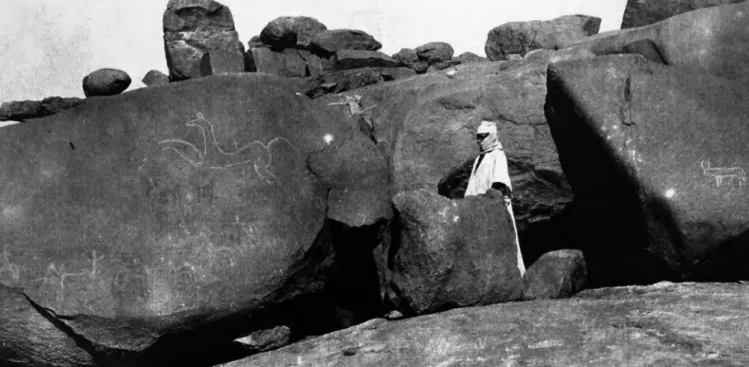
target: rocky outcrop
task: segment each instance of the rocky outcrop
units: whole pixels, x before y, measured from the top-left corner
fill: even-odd
[[[587,280],[587,274],[585,261],[583,253],[577,250],[558,250],[544,254],[529,267],[523,278],[523,300],[562,298],[567,298],[582,290]]]
[[[412,69],[417,73],[425,73],[429,66],[427,62],[419,60],[416,50],[408,48],[403,48],[397,53],[391,57],[398,62],[402,66],[408,67]]]
[[[305,82],[302,88],[304,94],[311,98],[317,98],[327,94],[335,94],[363,87],[368,85],[405,78],[416,74],[412,69],[400,67],[402,68],[360,68],[335,72],[312,78]]]
[[[735,332],[749,327],[745,306],[749,301],[747,284],[700,284],[690,283],[676,284],[664,282],[645,287],[639,286],[584,291],[574,298],[565,300],[518,302],[462,309],[437,314],[390,322],[380,319],[225,365],[231,367],[279,365],[327,367],[340,366],[362,366],[424,367],[453,365],[478,366],[526,365],[533,366],[621,366],[625,365],[738,366],[749,364],[749,353],[743,348],[749,341],[746,333]]]
[[[465,52],[453,58],[456,60],[460,60],[462,62],[484,62],[489,61],[487,58],[479,56],[474,53],[470,52]]]
[[[211,51],[221,50],[242,55],[244,50],[234,26],[233,18],[229,8],[213,0],[194,0],[190,1],[178,0],[170,0],[164,13],[163,20],[164,40],[167,63],[171,80],[178,81],[201,76],[201,65],[204,54]],[[244,61],[231,68],[244,68]]]
[[[341,29],[329,30],[317,34],[312,42],[312,49],[322,57],[329,57],[342,50],[351,50],[374,51],[378,50],[383,46],[375,38],[362,30]]]
[[[393,68],[398,67],[398,63],[389,56],[381,52],[377,51],[356,50],[350,49],[344,49],[337,52],[334,59],[335,71],[369,67],[380,67]]]
[[[749,254],[747,244],[749,206],[746,195],[749,150],[741,137],[745,134],[745,120],[749,110],[745,83],[649,62],[638,55],[613,55],[585,60],[560,62],[549,65],[546,113],[566,176],[572,187],[587,229],[580,240],[585,250],[591,279],[613,283],[647,282],[662,279],[745,279],[749,275],[743,259]]]
[[[169,83],[169,76],[157,70],[151,70],[143,77],[142,81],[146,86],[150,86],[165,85]]]
[[[82,87],[86,97],[103,96],[110,96],[119,94],[126,90],[131,83],[131,79],[127,73],[121,70],[105,68],[97,70],[84,77],[82,81]]]
[[[581,15],[567,15],[547,21],[513,22],[503,24],[491,30],[488,34],[485,46],[485,52],[488,58],[493,61],[509,59],[508,55],[515,54],[522,56],[532,50],[539,49],[557,50],[566,47],[573,42],[598,33],[601,19],[596,17]]]
[[[438,185],[454,168],[469,165],[478,153],[475,138],[475,128],[483,117],[500,121],[500,137],[508,157],[514,190],[514,211],[521,233],[532,223],[543,221],[560,212],[571,199],[572,194],[565,180],[543,111],[546,92],[546,66],[550,60],[593,56],[585,51],[573,54],[566,51],[559,51],[545,59],[535,60],[521,67],[503,72],[498,71],[501,63],[473,63],[457,65],[452,80],[444,71],[385,84],[370,86],[343,94],[347,96],[361,95],[361,108],[367,111],[362,114],[371,121],[376,141],[388,158],[394,193],[419,189],[436,190]],[[467,182],[467,174],[464,180],[454,180],[451,198],[462,198]],[[341,96],[328,96],[318,99],[320,104],[341,103]],[[344,116],[348,114],[347,106],[337,106]],[[356,125],[356,119],[349,124]]]
[[[275,19],[268,23],[262,30],[259,39],[262,43],[278,50],[286,48],[291,48],[308,49],[311,43],[319,33],[327,30],[327,27],[316,19],[311,17],[301,16],[283,16]]]
[[[297,339],[306,333],[294,320],[303,303],[327,289],[330,268],[339,260],[334,225],[372,228],[390,216],[386,161],[367,137],[289,88],[288,81],[258,73],[201,78],[160,88],[146,88],[110,98],[90,99],[73,111],[4,130],[0,137],[0,176],[3,207],[0,234],[4,241],[0,254],[0,283],[23,292],[41,316],[97,358],[96,365],[210,365],[223,361],[209,352],[253,331],[289,324]],[[6,304],[12,298],[0,296],[3,348],[9,347],[31,360],[37,352],[13,347],[35,333],[3,333],[27,327],[18,324],[30,311]],[[371,254],[372,245],[351,240],[345,248]],[[58,338],[51,333],[45,342]],[[320,312],[314,320],[327,318]]]
[[[652,24],[673,16],[686,12],[702,8],[742,2],[746,0],[677,0],[669,1],[647,0],[628,0],[626,5],[622,22],[621,29],[634,28]]]
[[[749,12],[749,1],[743,3],[711,7],[680,14],[648,26],[604,33],[574,42],[574,48],[588,50],[597,55],[620,53],[623,47],[634,42],[648,39],[653,42],[666,64],[684,68],[694,69],[733,79],[745,77],[749,58],[749,34],[747,30],[745,17]]]
[[[0,121],[17,121],[24,122],[25,120],[37,118],[55,114],[82,104],[85,100],[84,99],[74,98],[49,97],[39,101],[15,101],[2,103],[0,106]]]
[[[431,42],[415,48],[415,50],[420,61],[424,61],[431,66],[431,65],[446,61],[451,59],[454,53],[453,48],[448,43],[442,42]]]
[[[393,264],[392,286],[398,299],[393,301],[401,312],[407,315],[432,313],[452,308],[482,305],[518,300],[522,291],[522,276],[518,262],[513,224],[501,197],[478,196],[459,200],[450,200],[429,190],[417,190],[399,193],[393,199],[401,229],[400,242],[391,253]]]

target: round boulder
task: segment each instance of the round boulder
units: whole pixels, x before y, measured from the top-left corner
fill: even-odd
[[[103,68],[95,71],[83,78],[82,84],[85,96],[87,97],[96,96],[108,96],[120,94],[128,88],[132,80],[126,72],[116,69]]]
[[[266,25],[261,32],[260,37],[260,41],[274,48],[280,49],[287,48],[307,48],[316,35],[321,32],[327,30],[326,26],[314,18],[303,16],[282,16],[273,20]]]
[[[420,60],[424,61],[431,65],[451,59],[454,53],[453,48],[448,43],[442,42],[430,42],[415,49]]]
[[[523,277],[523,300],[559,298],[566,298],[582,290],[587,280],[587,271],[584,257],[582,252],[578,250],[559,250],[546,253],[534,262]]]

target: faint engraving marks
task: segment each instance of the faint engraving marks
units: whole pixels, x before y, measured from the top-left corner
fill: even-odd
[[[289,141],[282,137],[277,137],[270,140],[266,144],[258,139],[240,147],[234,139],[232,151],[225,151],[219,144],[215,134],[214,124],[204,117],[202,113],[198,112],[196,118],[185,123],[186,126],[199,128],[203,140],[197,145],[179,138],[161,140],[159,142],[163,150],[170,150],[175,152],[186,161],[196,167],[201,167],[211,169],[223,169],[239,165],[252,164],[255,171],[262,180],[269,184],[277,184],[281,181],[271,172],[273,158],[271,148],[273,144],[283,141],[294,147]]]
[[[743,168],[739,167],[710,167],[710,160],[702,160],[700,164],[703,171],[703,175],[714,177],[717,187],[721,187],[725,179],[727,179],[731,182],[738,182],[739,188],[746,184],[747,178],[746,174]]]
[[[0,259],[0,277],[0,282],[8,285],[12,285],[20,281],[21,271],[21,267],[11,262],[9,255],[8,249],[6,244],[3,249],[2,256]],[[11,282],[5,283],[4,280],[8,278]]]

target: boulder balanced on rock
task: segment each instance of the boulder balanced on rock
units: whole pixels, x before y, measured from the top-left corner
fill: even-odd
[[[127,89],[131,82],[131,79],[128,74],[123,71],[116,69],[111,69],[107,68],[95,71],[85,77],[82,82],[84,93],[87,97],[98,96],[108,96],[120,94]]]

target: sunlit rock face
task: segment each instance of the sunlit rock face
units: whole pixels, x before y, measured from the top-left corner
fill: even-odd
[[[745,140],[748,93],[744,83],[650,62],[640,56],[622,55],[552,63],[548,70],[546,114],[566,177],[571,185],[585,225],[583,244],[592,279],[614,282],[645,282],[661,278],[692,279],[744,279],[748,274],[744,259],[748,248],[749,201],[745,200],[749,187],[746,172],[749,168],[749,145]]]

